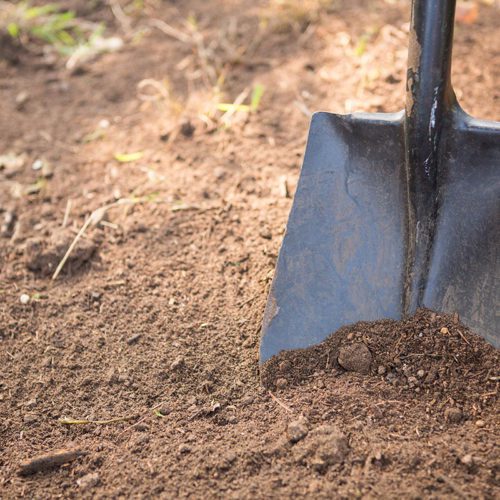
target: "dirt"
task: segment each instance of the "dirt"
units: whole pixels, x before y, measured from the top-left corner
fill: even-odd
[[[361,323],[341,330],[319,346],[274,358],[259,377],[258,342],[264,306],[300,167],[311,111],[396,111],[403,107],[409,5],[399,1],[271,2],[211,1],[145,2],[143,11],[127,11],[130,27],[120,22],[104,2],[64,1],[84,19],[107,22],[107,34],[123,37],[124,48],[88,61],[76,71],[66,70],[64,57],[49,58],[40,43],[0,44],[0,155],[14,154],[0,168],[0,363],[0,486],[2,498],[262,497],[363,498],[495,498],[499,496],[498,352],[462,326],[458,318],[422,311],[404,322]],[[456,27],[453,79],[460,102],[472,115],[493,120],[499,116],[497,29],[500,10],[481,2],[477,20]],[[256,112],[237,113],[224,125],[214,103],[232,103],[248,87],[249,95],[257,82],[266,88]],[[185,19],[194,19],[205,50],[151,27],[151,19],[159,19],[188,34]],[[24,478],[19,468],[62,450],[80,451],[69,460]],[[94,216],[57,279],[51,280],[55,267],[93,212]],[[31,166],[38,160],[52,167],[47,178]],[[114,155],[139,152],[140,159],[122,163]]]

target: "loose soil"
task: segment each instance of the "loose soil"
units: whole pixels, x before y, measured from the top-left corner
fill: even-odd
[[[83,19],[106,21],[108,32],[124,38],[124,49],[88,62],[71,72],[34,42],[23,47],[2,42],[0,50],[0,155],[12,153],[23,160],[0,165],[0,489],[2,498],[143,498],[268,498],[272,497],[351,498],[499,498],[498,352],[459,324],[458,319],[424,311],[404,322],[361,323],[339,331],[320,346],[279,356],[266,365],[261,382],[258,366],[258,340],[264,306],[299,171],[311,111],[395,111],[403,107],[408,15],[408,2],[345,0],[330,2],[146,1],[143,11],[128,12],[130,27],[118,21],[105,2],[63,1]],[[498,9],[483,2],[473,24],[457,23],[453,78],[461,104],[474,116],[493,119],[500,115],[498,85]],[[233,116],[228,127],[206,111],[215,102],[230,103],[257,82],[266,87],[257,111]],[[205,48],[171,37],[150,24],[157,18],[189,34],[184,22],[191,15]],[[95,216],[55,282],[50,278],[69,245],[92,212]],[[114,154],[143,152],[138,161],[119,163]],[[31,169],[35,159],[51,166],[43,172]],[[219,76],[220,96],[213,88]],[[93,212],[112,203],[108,211]]]

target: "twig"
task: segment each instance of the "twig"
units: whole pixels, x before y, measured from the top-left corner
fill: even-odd
[[[290,413],[294,413],[293,410],[280,400],[270,391],[268,391],[268,393],[273,400],[279,405],[283,408]]]
[[[20,464],[18,474],[22,476],[26,476],[34,474],[41,471],[46,471],[58,467],[75,460],[79,457],[87,454],[87,452],[79,449],[73,450],[58,450],[48,454],[39,456]]]
[[[469,345],[470,345],[470,343],[463,334],[460,330],[457,330],[459,334],[465,342]]]
[[[67,225],[72,205],[72,200],[70,199],[68,199],[66,206],[66,207],[62,224],[62,226],[64,229]]]

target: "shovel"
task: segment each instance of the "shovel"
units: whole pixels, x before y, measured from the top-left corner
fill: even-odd
[[[458,313],[462,322],[494,345],[500,347],[497,286],[499,274],[500,123],[476,119],[466,114],[457,102],[450,80],[455,0],[413,0],[407,75],[406,109],[400,113],[339,115],[322,112],[313,115],[304,161],[264,315],[260,352],[261,364],[281,351],[307,347],[320,342],[344,325],[387,318],[402,319],[422,307],[445,313]]]

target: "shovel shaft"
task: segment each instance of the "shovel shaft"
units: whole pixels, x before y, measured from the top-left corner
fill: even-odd
[[[438,208],[439,163],[441,137],[444,129],[451,123],[452,111],[456,105],[456,99],[450,82],[455,0],[414,0],[412,4],[412,15],[409,47],[405,120],[405,137],[409,208],[408,215],[408,237],[405,301],[404,308],[406,313],[411,313],[421,305],[423,293],[425,286]]]

